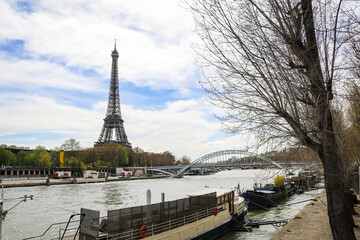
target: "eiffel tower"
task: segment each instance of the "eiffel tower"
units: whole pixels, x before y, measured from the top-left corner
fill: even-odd
[[[110,85],[108,103],[106,115],[104,119],[104,123],[99,137],[97,142],[95,142],[95,146],[101,146],[105,143],[116,143],[121,145],[125,147],[131,147],[131,143],[129,143],[125,131],[123,124],[123,120],[121,115],[120,106],[119,94],[118,71],[118,59],[119,55],[116,49],[116,39],[115,41],[115,45],[111,55],[112,59],[112,63]],[[115,140],[112,139],[115,132]]]

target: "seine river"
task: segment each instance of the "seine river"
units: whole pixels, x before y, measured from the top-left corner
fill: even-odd
[[[182,178],[174,178],[154,179],[88,184],[73,184],[17,188],[10,188],[4,189],[4,210],[8,210],[17,204],[20,200],[16,199],[25,195],[34,195],[33,200],[28,200],[19,204],[8,213],[2,225],[2,239],[15,240],[40,235],[53,223],[66,222],[71,214],[80,212],[80,208],[87,208],[100,211],[100,216],[106,216],[107,210],[116,209],[146,204],[146,191],[150,188],[152,195],[152,203],[161,202],[161,193],[165,193],[165,200],[173,200],[186,197],[190,193],[201,190],[207,186],[211,188],[235,188],[239,183],[241,188],[252,189],[255,182],[260,183],[272,182],[273,177],[277,172],[273,170],[233,170],[229,171],[222,171],[212,175],[202,176],[186,176]],[[308,202],[297,203],[305,200],[313,198],[320,193],[320,189],[299,195],[295,195],[279,206],[268,211],[251,212],[246,216],[251,219],[266,220],[276,220],[289,219],[295,216]],[[219,239],[268,239],[279,230],[277,226],[267,225],[259,228],[254,228],[252,232],[231,232]]]

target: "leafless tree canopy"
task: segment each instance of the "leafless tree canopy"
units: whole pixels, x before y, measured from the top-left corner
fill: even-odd
[[[266,135],[266,139],[279,138],[287,140],[297,140],[316,150],[321,139],[319,135],[323,124],[323,119],[319,119],[318,105],[320,101],[333,100],[342,83],[346,74],[349,60],[347,53],[348,44],[360,27],[356,20],[356,12],[359,6],[357,2],[324,0],[318,1],[304,1],[311,3],[308,10],[300,0],[291,1],[287,0],[200,0],[189,3],[194,13],[198,33],[203,41],[193,48],[202,56],[201,65],[211,67],[206,70],[206,79],[201,82],[203,88],[207,91],[212,102],[224,109],[226,113],[222,118],[226,130],[234,132],[245,129],[258,131]]]
[[[325,0],[197,0],[188,3],[194,14],[198,33],[203,41],[195,48],[202,57],[207,76],[201,83],[213,103],[227,111],[222,120],[229,131],[256,130],[265,136],[265,140],[278,139],[294,141],[309,147],[317,153],[323,165],[327,198],[329,220],[334,239],[356,239],[352,227],[353,221],[348,200],[349,192],[345,177],[345,168],[336,138],[337,121],[334,121],[333,105],[339,97],[338,93],[350,73],[352,42],[356,39],[359,32],[359,1]]]

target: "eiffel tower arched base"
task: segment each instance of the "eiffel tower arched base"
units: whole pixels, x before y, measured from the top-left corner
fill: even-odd
[[[107,143],[115,143],[123,146],[128,148],[132,148],[132,146],[129,142],[113,141],[108,141],[104,142],[95,142],[94,147],[100,147]]]

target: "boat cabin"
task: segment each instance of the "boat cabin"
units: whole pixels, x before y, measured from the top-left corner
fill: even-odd
[[[202,190],[189,195],[188,194],[189,198],[204,196],[215,193],[216,199],[216,203],[219,205],[226,203],[229,203],[229,209],[231,213],[233,213],[234,203],[234,190],[230,189],[216,188],[206,188]]]

